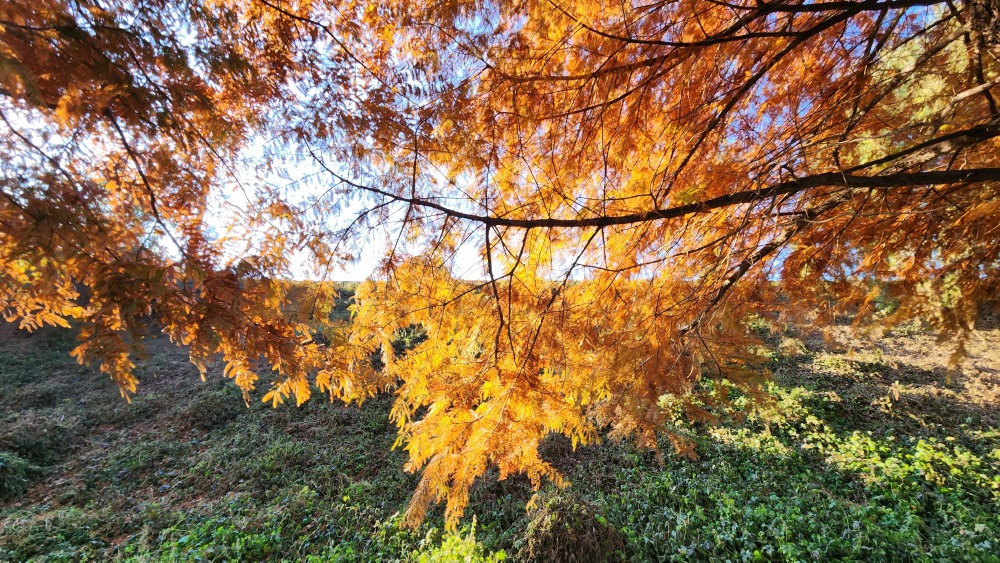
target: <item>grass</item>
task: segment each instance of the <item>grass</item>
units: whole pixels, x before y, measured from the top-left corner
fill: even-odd
[[[356,409],[314,400],[299,408],[246,407],[230,383],[215,378],[203,383],[170,344],[155,340],[142,367],[140,394],[128,405],[109,380],[73,363],[66,353],[73,343],[59,332],[45,332],[25,339],[5,329],[0,345],[0,560],[364,560],[462,561],[515,559],[536,560],[947,560],[1000,561],[1000,360],[995,352],[1000,330],[979,331],[983,341],[960,372],[945,370],[946,350],[918,331],[874,341],[845,338],[846,346],[831,346],[798,334],[764,334],[775,378],[770,391],[776,402],[736,426],[679,428],[697,441],[698,461],[667,457],[661,468],[650,453],[612,442],[573,450],[557,438],[547,441],[545,455],[575,483],[569,491],[542,490],[531,511],[524,509],[533,494],[523,478],[496,481],[492,474],[475,486],[463,530],[457,535],[443,534],[440,507],[417,532],[402,528],[400,516],[418,479],[402,471],[404,454],[390,449],[396,433],[387,420],[392,397],[377,397]],[[586,542],[598,531],[606,541]]]

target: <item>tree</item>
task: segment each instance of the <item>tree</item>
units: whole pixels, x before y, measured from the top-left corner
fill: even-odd
[[[1000,116],[995,95],[1000,77],[997,1],[897,0],[680,0],[644,4],[554,1],[365,3],[354,0],[11,0],[0,5],[0,120],[3,124],[0,274],[5,317],[26,328],[79,323],[78,361],[95,363],[129,394],[136,389],[132,358],[155,321],[204,372],[217,356],[248,398],[262,375],[271,379],[265,401],[306,400],[313,388],[350,403],[389,389],[397,393],[392,415],[414,470],[423,474],[407,515],[417,523],[431,503],[445,499],[452,524],[461,516],[470,486],[488,467],[561,483],[561,475],[538,455],[539,440],[554,432],[586,445],[608,432],[657,451],[665,436],[682,455],[691,448],[669,429],[678,416],[711,421],[730,412],[732,389],[763,399],[744,321],[750,313],[823,323],[847,312],[862,324],[927,318],[955,342],[957,362],[979,303],[997,294],[1000,262]],[[374,232],[388,240],[379,273],[358,289],[351,324],[332,320],[333,285],[290,283],[294,261],[307,256],[314,280],[329,279],[338,264],[353,261]],[[408,354],[393,353],[393,338],[417,325],[427,335]],[[899,305],[890,315],[873,315],[873,303],[889,290]],[[468,247],[477,249],[479,262],[459,258]]]

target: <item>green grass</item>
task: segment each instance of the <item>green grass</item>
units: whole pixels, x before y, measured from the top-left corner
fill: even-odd
[[[667,456],[662,468],[651,453],[613,442],[573,450],[557,438],[546,442],[544,453],[574,482],[570,491],[543,490],[534,512],[524,509],[533,494],[523,477],[497,481],[492,473],[475,485],[461,534],[442,534],[442,510],[436,507],[420,531],[401,527],[401,515],[418,478],[402,471],[405,454],[390,449],[396,434],[387,419],[392,397],[377,397],[356,409],[314,399],[300,408],[245,407],[230,383],[217,379],[201,382],[179,352],[158,341],[143,366],[141,391],[129,405],[106,378],[75,365],[65,353],[73,343],[56,332],[26,338],[14,337],[0,343],[0,402],[4,408],[0,447],[0,561],[110,559],[143,561],[208,560],[481,560],[532,555],[537,545],[573,544],[571,535],[602,529],[619,544],[612,551],[588,555],[627,560],[1000,560],[1000,440],[995,405],[979,396],[971,380],[946,385],[941,372],[905,365],[875,350],[846,355],[785,345],[773,335],[767,355],[777,376],[771,390],[776,403],[736,426],[679,426],[697,442],[698,461]]]

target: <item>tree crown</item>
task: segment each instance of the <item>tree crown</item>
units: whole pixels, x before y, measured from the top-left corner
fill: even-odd
[[[204,373],[215,357],[247,395],[267,377],[266,402],[305,401],[314,389],[350,403],[389,389],[398,396],[392,414],[413,470],[423,472],[408,515],[418,522],[432,502],[446,500],[449,522],[461,516],[471,483],[490,466],[540,481],[563,479],[538,453],[539,441],[552,432],[589,444],[607,431],[658,451],[665,436],[681,454],[691,447],[669,430],[677,417],[711,421],[730,412],[732,390],[760,397],[761,376],[744,322],[749,314],[822,323],[846,312],[862,325],[926,318],[953,339],[958,362],[978,304],[998,292],[1000,210],[998,12],[995,0],[678,1],[630,4],[583,1],[373,3],[331,0],[11,0],[0,6],[0,143],[6,158],[0,174],[0,291],[5,317],[28,329],[79,322],[78,361],[94,363],[130,394],[136,390],[133,359],[154,319]],[[358,288],[350,324],[331,317],[337,290],[329,283],[291,284],[298,263],[307,263],[312,280],[325,280],[384,238],[379,270]],[[393,353],[393,339],[412,329],[422,334],[406,354]],[[890,295],[896,308],[876,313],[874,304]]]

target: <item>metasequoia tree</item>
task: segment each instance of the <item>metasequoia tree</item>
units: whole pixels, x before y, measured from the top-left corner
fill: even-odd
[[[446,500],[449,523],[461,516],[471,483],[489,467],[561,484],[561,475],[538,455],[539,441],[552,432],[586,445],[604,436],[627,437],[657,452],[665,439],[682,455],[691,449],[672,429],[678,420],[712,421],[727,413],[732,389],[759,399],[763,371],[755,367],[744,322],[750,313],[821,324],[847,312],[860,324],[926,319],[951,338],[958,362],[979,302],[997,294],[1000,260],[1000,93],[1000,10],[995,0],[675,0],[646,3],[533,0],[510,2],[307,0],[7,0],[0,5],[0,189],[0,293],[6,318],[30,330],[46,324],[81,327],[75,357],[111,375],[126,396],[136,390],[133,360],[154,322],[204,371],[218,359],[247,396],[266,377],[264,401],[305,400],[313,388],[347,403],[392,390],[399,441],[411,455],[407,468],[423,474],[407,515],[417,523],[433,502]],[[358,289],[351,324],[331,321],[335,290],[329,283],[290,284],[294,263],[305,260],[313,280],[328,279],[372,240],[387,241],[378,273]],[[417,325],[427,338],[403,356],[392,352],[393,338]],[[873,303],[888,291],[899,304],[890,314],[873,314]],[[471,247],[480,260],[458,259]]]

